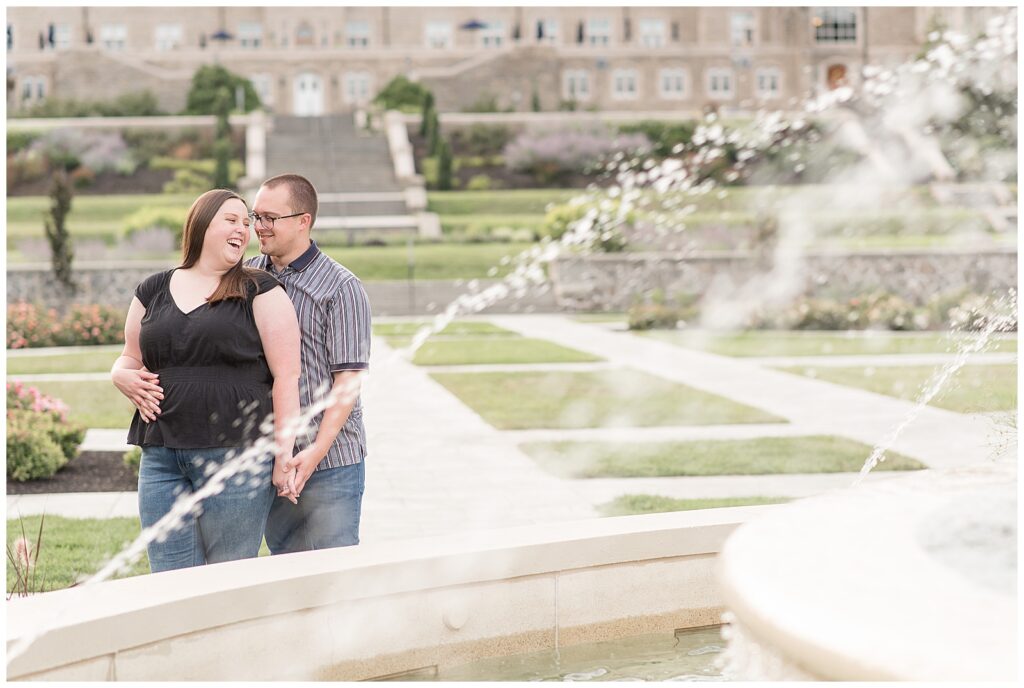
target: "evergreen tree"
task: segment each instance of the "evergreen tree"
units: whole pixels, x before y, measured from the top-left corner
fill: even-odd
[[[56,279],[68,289],[73,294],[78,290],[72,275],[73,248],[69,232],[66,225],[66,219],[71,209],[73,194],[66,170],[60,169],[53,174],[50,190],[50,211],[44,218],[45,233],[51,248],[51,262]]]

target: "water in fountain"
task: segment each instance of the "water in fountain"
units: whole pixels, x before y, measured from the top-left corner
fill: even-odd
[[[840,113],[842,124],[832,135],[861,152],[865,159],[833,176],[833,181],[856,185],[864,193],[844,200],[849,208],[861,210],[884,207],[893,185],[913,183],[922,169],[930,169],[936,178],[948,178],[936,136],[962,113],[963,102],[949,84],[968,80],[987,94],[995,93],[1010,77],[1002,73],[1004,61],[1017,50],[1015,12],[992,21],[987,36],[972,44],[951,33],[930,36],[938,45],[919,60],[894,70],[866,69],[859,94],[845,87],[810,100],[803,113],[760,112],[751,126],[728,129],[712,113],[696,130],[691,144],[673,152],[681,154],[658,163],[620,156],[611,163],[618,185],[604,191],[593,187],[572,202],[587,210],[558,241],[544,240],[518,256],[501,261],[515,267],[503,280],[480,291],[475,283],[428,324],[418,330],[407,347],[397,350],[379,366],[386,367],[395,356],[412,357],[424,342],[460,315],[476,313],[509,296],[520,298],[531,288],[546,288],[544,265],[567,252],[585,253],[615,242],[633,214],[645,216],[645,231],[671,250],[686,250],[685,218],[696,211],[694,200],[712,193],[726,195],[702,170],[725,157],[727,146],[734,148],[737,161],[724,177],[735,181],[771,150],[796,149],[808,128],[808,117]],[[738,327],[759,310],[790,300],[799,293],[806,278],[802,259],[815,230],[805,219],[807,208],[820,204],[811,191],[789,194],[778,209],[780,235],[772,253],[771,269],[740,286],[722,283],[709,285],[702,312],[702,325],[713,327]],[[142,554],[147,544],[179,526],[186,514],[194,514],[205,497],[218,492],[231,477],[254,469],[260,459],[275,450],[271,420],[259,442],[222,466],[201,491],[180,497],[165,518],[147,530],[83,584],[84,588],[107,579]],[[1008,320],[991,319],[974,342],[966,344],[947,374],[940,374],[924,394],[930,399],[971,353],[983,349],[991,334],[1007,327]],[[358,379],[338,398],[327,398],[304,412],[296,421],[299,428],[328,406],[358,395]],[[8,664],[56,620],[39,619],[8,652]],[[882,133],[908,144],[899,149],[882,147],[874,143]],[[889,441],[872,453],[864,472],[883,455]],[[822,162],[792,154],[798,167]],[[1006,115],[992,112],[998,127],[1005,127]],[[909,415],[890,436],[894,437],[913,419]],[[633,285],[639,293],[648,287],[641,281]],[[965,137],[960,149],[970,148],[970,137]],[[879,173],[888,188],[878,189]],[[828,208],[836,208],[835,199],[830,199]],[[983,166],[986,175],[996,172]]]

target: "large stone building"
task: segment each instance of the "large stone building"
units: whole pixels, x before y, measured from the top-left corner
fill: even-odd
[[[218,63],[251,79],[270,111],[304,115],[350,111],[369,101],[394,75],[405,74],[432,88],[442,111],[464,110],[490,102],[516,110],[572,108],[610,110],[697,110],[711,106],[732,109],[787,105],[814,92],[857,81],[863,64],[901,61],[918,52],[936,16],[950,26],[976,35],[987,17],[1003,8],[851,7],[596,7],[8,7],[7,14],[8,109],[15,112],[48,97],[96,100],[142,90],[152,91],[168,112],[183,109],[191,75],[202,64]]]

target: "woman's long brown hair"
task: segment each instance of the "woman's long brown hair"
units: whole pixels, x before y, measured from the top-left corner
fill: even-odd
[[[200,258],[206,233],[211,222],[226,201],[236,199],[240,201],[248,208],[244,200],[235,192],[225,189],[214,189],[204,193],[195,200],[190,208],[183,228],[181,268],[186,269],[195,265]],[[207,301],[212,304],[222,300],[236,298],[245,298],[245,282],[248,281],[255,285],[257,270],[244,267],[241,258],[230,270],[222,276],[219,285]]]

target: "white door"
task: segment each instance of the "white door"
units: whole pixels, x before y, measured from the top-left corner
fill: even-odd
[[[324,102],[322,81],[320,77],[312,73],[302,73],[296,76],[294,84],[294,114],[300,116],[318,116],[323,114],[324,108]]]

